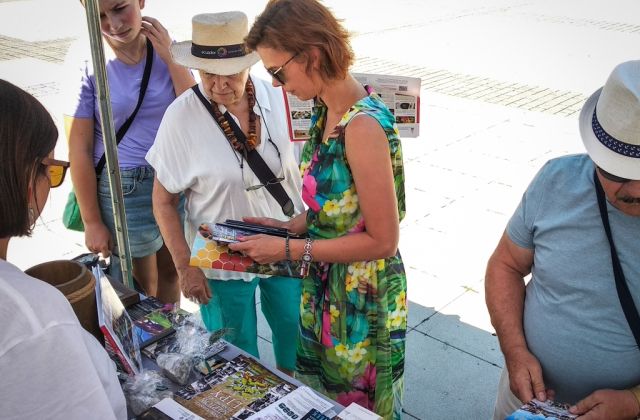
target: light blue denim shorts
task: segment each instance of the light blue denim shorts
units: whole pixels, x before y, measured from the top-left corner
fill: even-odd
[[[121,181],[123,193],[130,250],[132,258],[141,258],[155,253],[163,246],[163,240],[153,214],[152,205],[152,194],[154,178],[154,170],[149,165],[132,169],[120,169]],[[103,222],[111,232],[115,247],[117,248],[111,197],[106,167],[100,177],[98,184],[98,198]],[[115,248],[113,252],[119,254]]]

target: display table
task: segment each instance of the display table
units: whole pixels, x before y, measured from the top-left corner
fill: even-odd
[[[171,392],[175,401],[203,418],[223,419],[227,418],[244,419],[269,406],[276,402],[291,400],[299,394],[305,394],[307,402],[316,401],[308,407],[315,408],[321,413],[327,413],[331,418],[345,408],[321,394],[306,387],[301,382],[274,368],[265,365],[255,358],[227,341],[225,348],[214,356],[215,360],[211,365],[210,373],[204,374],[192,367],[185,385],[181,385],[170,380],[171,374],[165,374],[152,357],[156,354],[157,361],[170,350],[159,341],[156,349],[150,346],[151,351],[142,352],[142,370],[160,372],[165,378],[165,383]],[[128,406],[130,418],[135,418],[132,409]],[[171,335],[163,339],[170,342],[173,336]],[[158,354],[158,349],[162,349]]]
[[[344,408],[280,371],[264,365],[257,359],[229,343],[220,352],[215,336],[205,330],[199,317],[153,298],[141,298],[140,302],[124,307],[122,295],[100,269],[96,268],[92,271],[96,279],[96,305],[98,309],[98,323],[105,338],[105,342],[122,371],[130,374],[123,385],[128,406],[129,418],[134,418],[162,399],[175,411],[186,409],[203,418],[244,420],[268,412],[269,419],[310,418],[316,420],[332,418]],[[158,415],[143,418],[168,418],[159,410]],[[160,375],[147,375],[144,371],[154,371]],[[174,418],[186,418],[179,413]]]

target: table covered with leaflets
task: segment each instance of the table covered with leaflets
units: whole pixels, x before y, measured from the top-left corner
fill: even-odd
[[[99,324],[105,339],[105,345],[119,369],[130,418],[149,419],[270,419],[379,419],[376,415],[355,405],[345,408],[276,369],[268,368],[259,361],[221,338],[229,331],[207,332],[198,314],[192,314],[151,297],[140,300],[125,307],[122,288],[116,291],[113,285],[99,268],[95,268],[93,273],[97,280],[96,290]]]

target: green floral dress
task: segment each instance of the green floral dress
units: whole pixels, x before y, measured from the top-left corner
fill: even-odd
[[[301,335],[298,347],[296,377],[345,406],[355,402],[374,411],[386,419],[400,419],[403,395],[406,321],[407,317],[406,278],[403,263],[399,254],[387,259],[354,262],[349,264],[314,262],[308,276],[303,281],[303,292],[301,302]],[[329,239],[366,230],[345,148],[345,128],[357,113],[365,113],[379,121],[388,138],[400,219],[404,217],[405,209],[403,160],[400,141],[394,118],[379,96],[368,89],[369,95],[354,104],[337,125],[326,142],[322,141],[327,109],[322,103],[314,109],[311,136],[303,151],[301,167],[303,174],[303,199],[309,207],[307,218],[308,234],[315,239]]]

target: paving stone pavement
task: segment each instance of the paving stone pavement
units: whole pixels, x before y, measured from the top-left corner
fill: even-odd
[[[583,152],[577,128],[577,114],[584,100],[603,83],[615,64],[638,57],[640,3],[635,0],[567,0],[489,1],[397,0],[392,3],[380,0],[325,1],[352,31],[357,71],[421,77],[421,137],[403,140],[406,176],[407,215],[401,226],[401,249],[407,270],[410,302],[407,339],[405,419],[489,419],[495,391],[503,359],[484,304],[484,267],[527,183],[547,159],[564,154]],[[0,0],[0,77],[15,82],[34,94],[50,109],[61,129],[61,104],[64,98],[65,54],[71,43],[86,36],[83,14],[77,0]],[[53,191],[32,239],[15,240],[9,250],[9,259],[24,269],[46,260],[72,257],[84,251],[82,234],[63,229],[60,218],[70,182]],[[184,0],[178,3],[160,0],[146,0],[145,13],[160,18],[177,40],[190,38],[190,17],[197,12],[223,11],[227,6],[202,0]],[[260,351],[263,358],[273,364],[269,328],[259,314]],[[237,0],[232,7],[245,11],[251,19],[262,9],[264,1]],[[56,154],[64,158],[68,149],[62,136]]]

